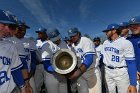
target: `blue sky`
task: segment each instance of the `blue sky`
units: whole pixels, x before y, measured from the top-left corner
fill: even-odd
[[[82,33],[83,34],[87,34],[91,37],[101,36],[102,38],[105,34],[101,31],[104,30],[108,24],[115,23],[119,23],[124,21],[128,21],[131,17],[138,15],[140,15],[140,0],[0,0],[1,1],[0,5],[0,9],[7,10],[11,11],[14,14],[19,18],[17,19],[25,20],[25,22],[32,28],[27,31],[27,36],[30,36],[37,37],[37,34],[34,32],[40,27],[44,27],[48,28],[50,27],[54,27],[58,28],[63,37],[68,35],[67,34],[67,30],[72,27],[78,27]]]

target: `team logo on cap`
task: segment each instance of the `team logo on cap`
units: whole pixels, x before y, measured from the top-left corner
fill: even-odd
[[[115,28],[115,26],[112,26],[112,28]]]
[[[50,33],[54,36],[57,34],[54,32]]]
[[[131,20],[132,22],[136,22],[134,21],[137,19],[133,18]]]
[[[8,11],[3,11],[8,18],[10,18],[9,15]]]
[[[72,30],[70,28],[69,33],[72,33]]]

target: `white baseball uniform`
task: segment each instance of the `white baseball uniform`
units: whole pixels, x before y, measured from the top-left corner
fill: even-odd
[[[80,77],[77,79],[78,93],[93,93],[94,91],[95,82],[96,80],[94,76],[96,75],[94,75],[95,63],[95,59],[96,59],[94,56],[94,63],[92,63],[85,73]],[[85,55],[91,54],[95,55],[96,54],[95,51],[95,47],[93,43],[89,38],[85,37],[81,37],[80,41],[76,44],[78,45],[74,45],[73,43],[72,47],[74,48],[77,58],[78,56],[81,60],[81,61],[80,65],[82,63],[85,58]]]
[[[16,86],[13,80],[13,78],[11,74],[11,71],[13,71],[22,67],[22,64],[19,58],[19,56],[16,48],[14,44],[12,43],[7,42],[9,41],[0,41],[1,46],[0,47],[0,52],[1,50],[0,57],[0,65],[1,63],[0,68],[0,93],[11,93],[15,86]]]
[[[47,88],[48,93],[65,93],[69,92],[67,90],[67,81],[65,77],[60,75],[59,74],[54,72],[52,73],[50,73],[46,71],[45,74],[46,72],[45,79],[45,84]],[[58,45],[58,46],[53,43],[53,42],[49,40],[47,41],[46,42],[42,47],[42,60],[50,60],[50,61],[52,65],[52,62],[53,54],[58,50],[62,48],[67,48],[67,46],[65,42],[60,42],[62,43]],[[55,86],[55,90],[54,88]]]
[[[35,85],[36,85],[37,93],[40,93],[41,90],[41,87],[42,87],[44,81],[45,82],[45,74],[44,74],[45,73],[44,66],[43,66],[41,55],[42,53],[41,53],[41,47],[42,47],[43,43],[41,40],[37,40],[37,42],[36,42],[36,48],[38,49],[36,50],[36,56],[37,58],[36,59],[37,59],[36,71],[35,71],[34,80],[35,80]],[[46,90],[47,91],[47,90]],[[46,93],[47,93],[47,92]]]
[[[106,40],[103,44],[102,55],[103,53],[103,62],[105,65],[105,76],[107,85],[109,92],[110,93],[115,93],[116,91],[115,85],[116,86],[118,87],[118,92],[121,93],[127,93],[128,85],[129,87],[130,83],[127,67],[125,59],[126,60],[133,60],[135,56],[134,54],[134,50],[131,42],[122,37],[118,37],[116,40],[112,41]]]
[[[28,70],[30,73],[31,69],[31,52],[35,52],[36,50],[36,43],[35,45],[36,42],[35,41],[30,39],[31,38],[24,38],[20,39],[22,44],[23,44],[25,50],[26,56],[27,54],[27,60]],[[30,84],[33,89],[33,93],[37,93],[36,86],[34,79],[34,77],[31,77],[30,80]]]
[[[24,63],[26,60],[27,55],[24,49],[24,47],[21,41],[21,40],[14,36],[12,37],[4,38],[5,41],[9,41],[13,43],[14,45],[15,43],[16,49],[17,47],[19,57],[24,67]],[[17,87],[15,91],[15,92],[20,93],[20,91],[18,87]],[[27,66],[26,69],[28,69]]]

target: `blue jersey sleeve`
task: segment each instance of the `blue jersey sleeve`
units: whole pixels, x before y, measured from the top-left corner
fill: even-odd
[[[128,67],[128,72],[130,80],[130,85],[135,86],[136,86],[137,82],[136,84],[137,80],[137,75],[136,64],[135,60],[126,60],[126,63]]]
[[[17,69],[13,71],[11,71],[11,73],[13,77],[13,79],[17,86],[20,87],[24,86],[25,83],[24,80],[22,73],[20,68],[18,69]]]
[[[53,68],[51,63],[50,62],[50,58],[47,59],[43,61],[42,60],[44,67],[44,69],[49,72],[54,72],[54,68]]]
[[[87,70],[93,62],[94,58],[94,54],[90,53],[88,54],[87,54],[83,57],[85,57],[82,64],[84,64],[86,66]]]

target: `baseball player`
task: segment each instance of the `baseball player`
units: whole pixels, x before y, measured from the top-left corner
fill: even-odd
[[[36,57],[37,60],[36,65],[36,69],[34,77],[35,81],[35,84],[37,89],[37,93],[40,93],[42,85],[43,85],[43,82],[45,82],[45,72],[44,67],[42,61],[41,52],[42,54],[42,48],[41,48],[43,44],[48,38],[46,34],[47,29],[42,27],[41,28],[40,27],[38,31],[35,32],[38,34],[38,39],[36,45],[37,48],[36,53],[37,59]],[[46,92],[47,93],[47,90],[45,90]]]
[[[24,78],[26,86],[26,89],[31,92],[32,90],[32,89],[28,80],[29,78],[28,68],[27,61],[27,55],[24,49],[24,47],[21,41],[19,36],[17,35],[18,31],[18,28],[15,29],[10,31],[11,32],[5,32],[9,35],[3,39],[6,41],[9,41],[15,44],[15,45],[18,50],[19,56],[21,60],[21,61],[23,64],[22,71]],[[18,88],[17,89],[16,91],[20,92]]]
[[[62,48],[68,48],[66,43],[65,42],[61,40],[61,37],[59,32],[58,29],[54,28],[49,28],[48,30],[47,28],[47,33],[49,39],[51,39],[46,41],[48,42],[44,45],[42,47],[43,52],[42,55],[44,67],[46,69],[46,73],[45,80],[46,80],[45,84],[47,88],[48,93],[68,93],[67,88],[67,80],[64,76],[60,75],[54,71],[52,64],[52,62],[53,54],[58,50]],[[52,86],[56,87],[55,88],[55,91],[54,88]],[[53,44],[54,43],[56,44]]]
[[[95,67],[93,63],[94,61],[95,63],[95,47],[93,43],[90,39],[86,37],[82,37],[80,31],[79,32],[78,28],[73,27],[68,30],[68,34],[70,38],[70,39],[72,42],[73,43],[72,46],[74,48],[76,55],[79,59],[81,61],[77,62],[79,63],[78,69],[77,69],[72,73],[71,74],[70,76],[69,74],[69,79],[70,79],[76,82],[77,83],[78,93],[91,93],[95,92],[93,90],[95,89],[93,89],[95,85],[96,78],[94,76],[94,71]]]
[[[121,31],[121,35],[119,35],[125,38],[127,38],[129,35],[129,23],[127,22],[123,22],[119,24],[120,27],[119,28]]]
[[[29,79],[25,81],[28,82],[26,81],[30,82],[31,86],[33,89],[33,93],[37,93],[36,90],[36,88],[33,75],[34,75],[36,66],[36,47],[35,43],[37,43],[35,41],[30,39],[31,38],[26,38],[24,37],[26,33],[26,29],[29,29],[30,27],[26,25],[26,23],[22,21],[18,21],[18,30],[15,34],[15,36],[19,39],[20,39],[21,42],[24,48],[26,55],[27,64],[28,68],[29,78],[26,79]]]
[[[119,25],[117,24],[111,24],[107,26],[107,28],[102,32],[105,32],[108,38],[103,44],[102,52],[103,56],[103,62],[105,65],[105,76],[108,89],[109,93],[115,93],[116,89],[115,87],[117,86],[118,90],[118,93],[136,93],[136,64],[135,60],[134,49],[132,44],[128,39],[127,41],[124,37],[120,37],[121,31],[119,29]]]
[[[0,47],[0,52],[1,50],[0,57],[0,64],[1,62],[0,69],[0,92],[3,93],[11,93],[16,85],[20,88],[21,92],[22,93],[26,93],[25,86],[25,84],[21,70],[22,65],[23,66],[19,58],[19,56],[16,48],[14,44],[8,41],[5,41],[1,39],[9,35],[6,33],[12,31],[10,30],[15,30],[17,27],[16,21],[12,18],[12,15],[11,15],[5,11],[4,10],[0,10],[0,39],[1,37],[0,42],[1,46]]]
[[[134,47],[135,56],[136,60],[137,72],[137,87],[138,93],[140,93],[140,56],[139,58],[140,52],[140,16],[136,16],[132,18],[129,20],[130,27],[129,25],[129,27],[132,33],[133,34],[129,37],[127,39],[131,41]]]
[[[101,56],[102,44],[100,44],[101,42],[100,38],[98,37],[94,38],[93,40],[95,47],[97,55],[95,67],[96,68],[94,74],[95,72],[95,75],[97,79],[96,86],[95,84],[94,89],[95,93],[101,93],[102,88],[101,79],[101,73],[99,68]],[[101,62],[101,64],[102,64],[102,63]]]

